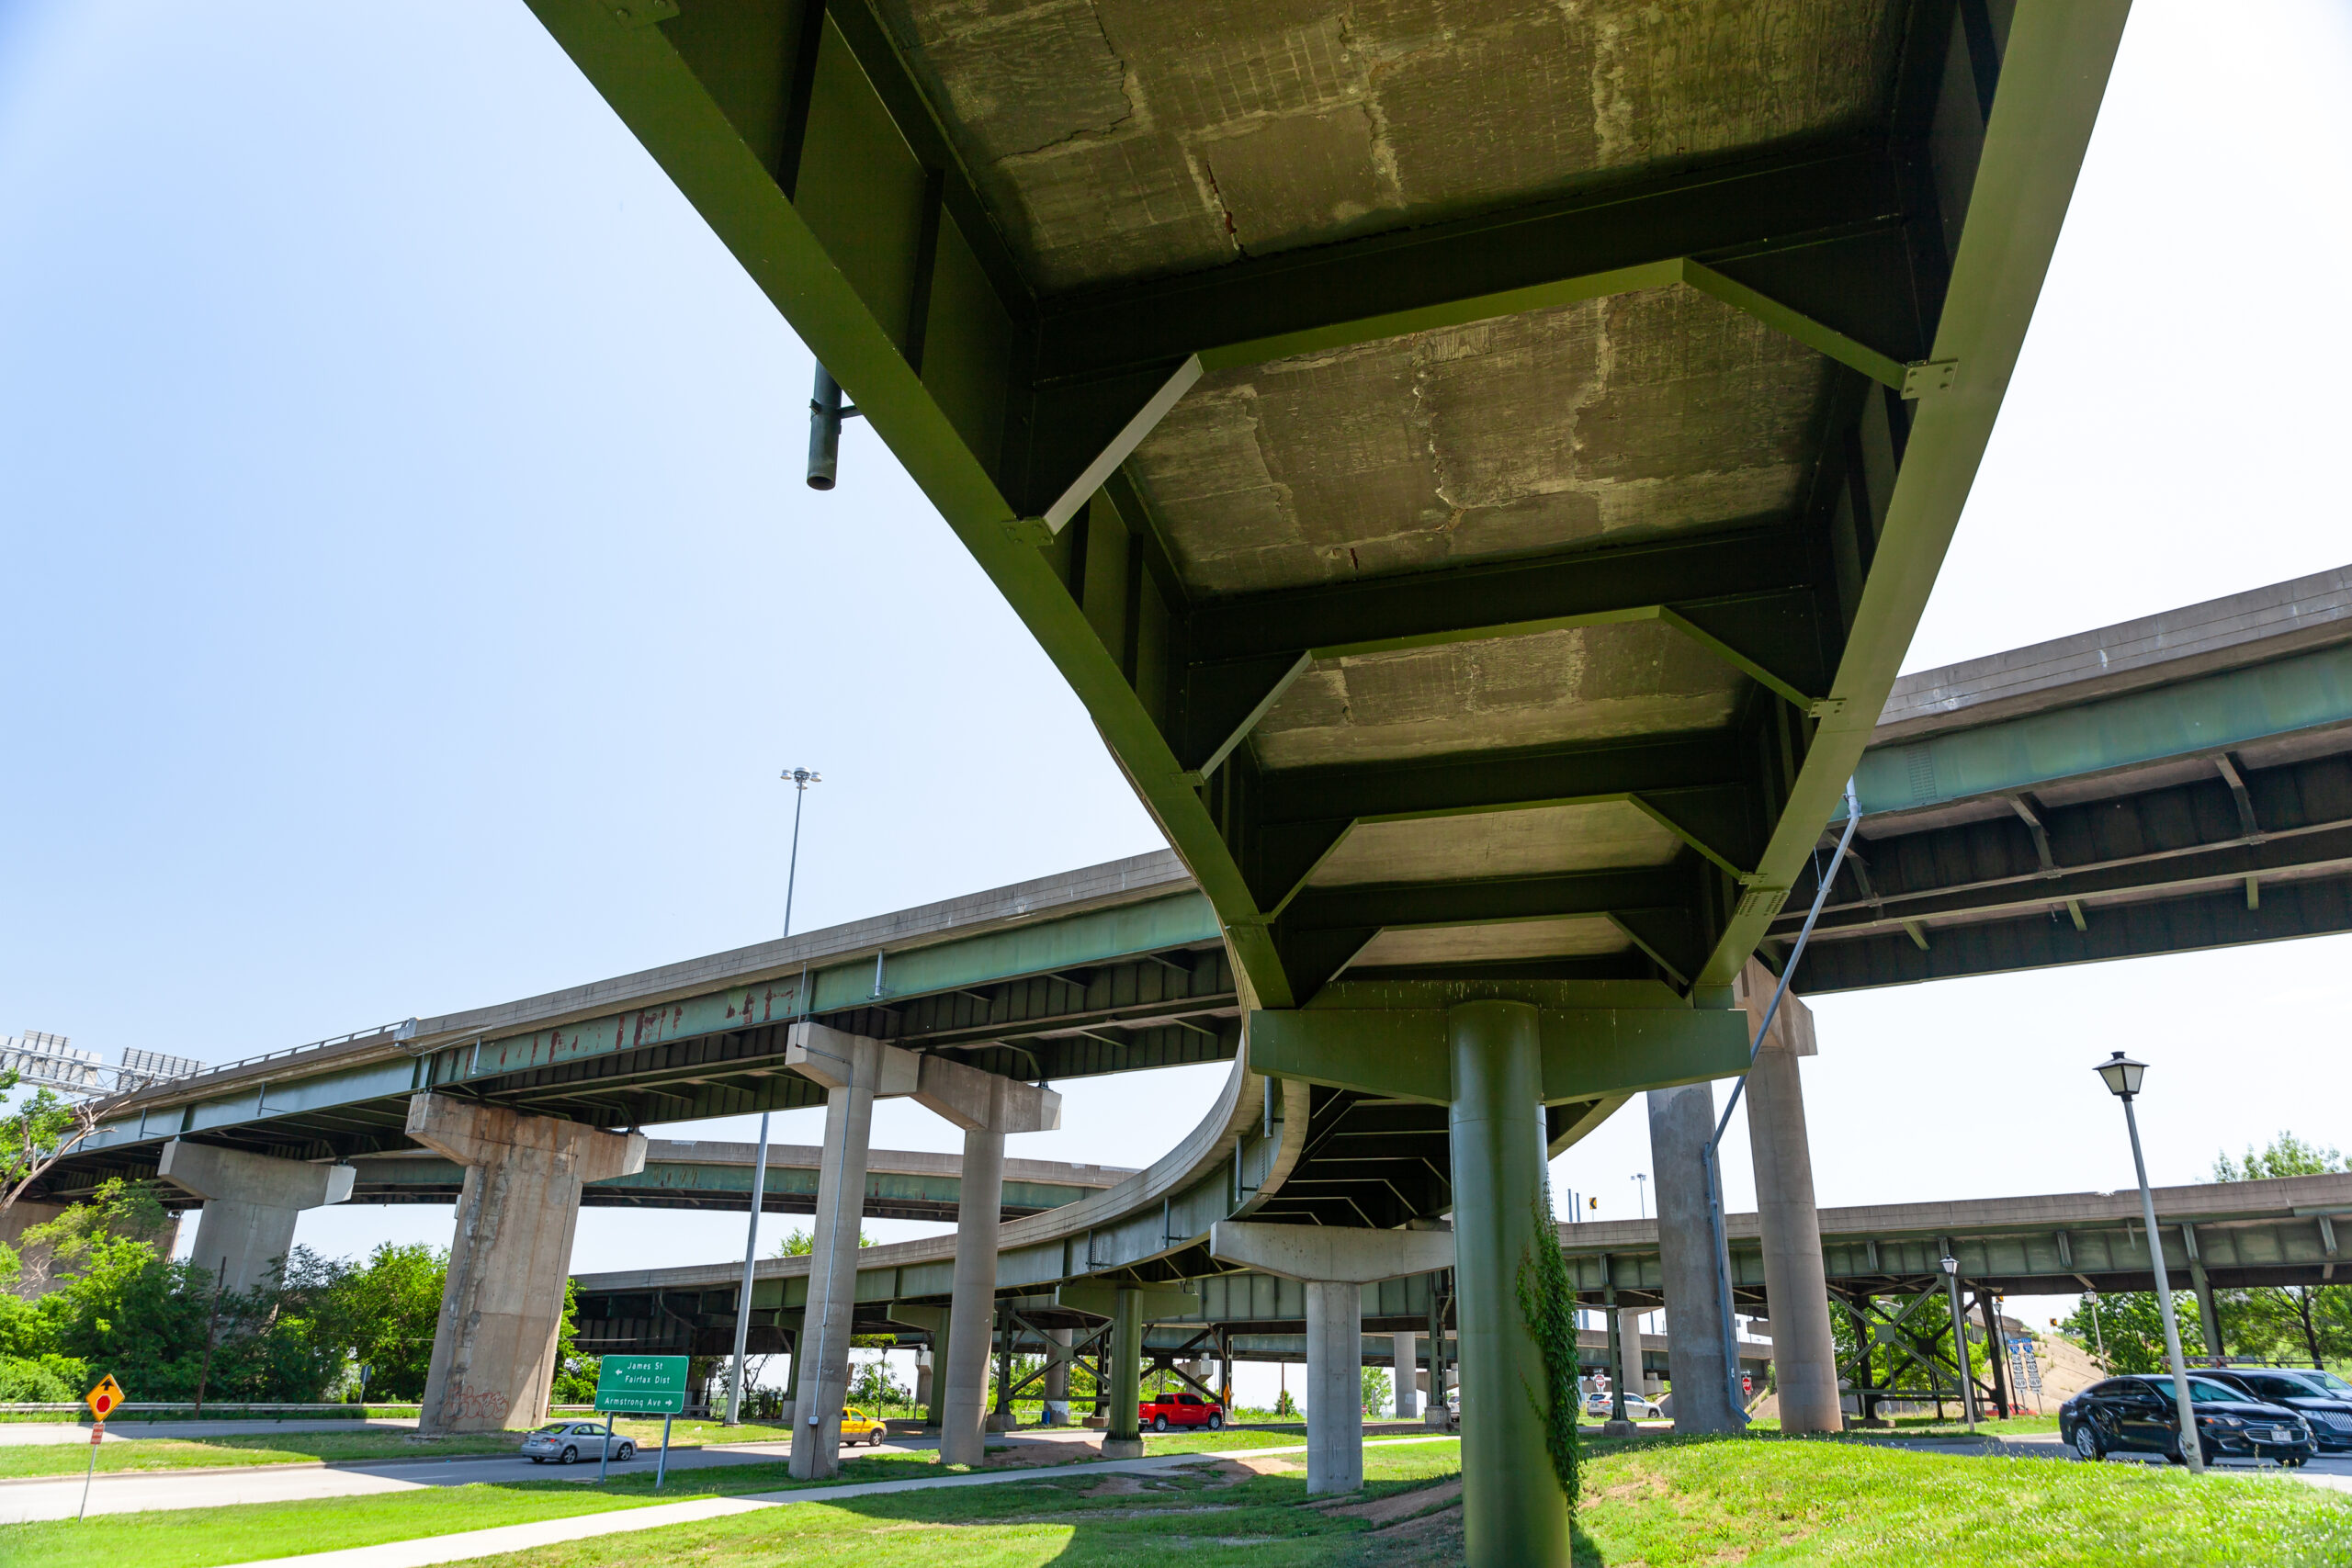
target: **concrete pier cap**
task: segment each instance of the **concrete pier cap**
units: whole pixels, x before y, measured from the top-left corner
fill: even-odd
[[[300,1214],[305,1209],[344,1202],[351,1195],[356,1173],[353,1167],[293,1160],[175,1138],[160,1150],[158,1174],[202,1201],[192,1259],[199,1267],[217,1273],[222,1292],[238,1295],[261,1286],[289,1252]]]
[[[1369,1283],[1453,1267],[1454,1236],[1447,1231],[1357,1229],[1224,1221],[1211,1226],[1210,1254],[1218,1260],[1303,1280],[1306,1285],[1308,1493],[1352,1492],[1363,1485],[1362,1288]],[[1410,1379],[1411,1367],[1403,1366],[1399,1377]]]

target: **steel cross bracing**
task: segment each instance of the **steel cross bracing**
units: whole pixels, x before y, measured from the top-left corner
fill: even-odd
[[[1575,78],[1608,18],[1498,0],[1461,9],[1442,42],[1390,40],[1361,17],[1337,49],[1338,7],[1305,0],[1225,17],[1213,73],[1175,11],[1113,3],[975,21],[921,0],[534,2],[544,23],[850,394],[1056,662],[1211,902],[1249,1005],[1301,1006],[1340,970],[1657,979],[1717,1004],[1801,871],[1892,682],[1998,408],[2072,186],[2120,28],[2121,4],[1818,0],[1800,28],[1727,6],[1686,20],[1706,36],[1636,51],[1640,89],[1593,141],[1538,79]],[[1764,59],[1755,81],[1711,62]]]

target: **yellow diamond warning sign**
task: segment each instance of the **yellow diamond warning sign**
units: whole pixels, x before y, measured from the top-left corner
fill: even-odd
[[[100,1423],[123,1403],[123,1393],[110,1374],[102,1378],[99,1383],[87,1393],[85,1402]]]

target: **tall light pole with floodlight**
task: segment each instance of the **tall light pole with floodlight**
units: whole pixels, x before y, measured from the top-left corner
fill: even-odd
[[[733,1361],[724,1426],[740,1426],[746,1369],[748,1332],[752,1314],[758,1232],[767,1164],[771,1112],[762,1112],[750,1205],[745,1261],[740,1288],[733,1349]],[[803,767],[785,771],[779,777],[796,785],[795,817],[787,878],[787,896],[783,935],[789,935],[802,803],[808,784],[822,781],[819,774]]]
[[[796,785],[795,817],[787,876],[787,893],[783,935],[788,937],[790,932],[794,893],[797,877],[797,854],[802,807],[805,803],[805,793],[810,784],[822,782],[820,774],[802,766],[783,771],[779,778]]]
[[[2179,1337],[2157,1222],[2132,1106],[2145,1074],[2145,1066],[2118,1051],[2095,1068],[2111,1092],[2122,1101],[2142,1201],[2144,1226],[2152,1258],[2154,1284],[2173,1382],[2181,1435],[2179,1443],[2182,1458],[2192,1472],[2203,1473],[2205,1467]]]
[[[1632,1178],[1637,1184],[1637,1190],[1640,1218],[1646,1221],[1646,1173],[1635,1173]]]

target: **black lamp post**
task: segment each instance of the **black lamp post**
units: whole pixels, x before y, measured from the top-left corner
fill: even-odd
[[[2095,1068],[2110,1091],[2122,1101],[2137,1177],[2156,1294],[2173,1382],[2180,1429],[2180,1447],[2183,1459],[2192,1472],[2202,1473],[2205,1468],[2173,1304],[2169,1280],[2132,1106],[2146,1071],[2145,1065],[2117,1052]]]
[[[1952,1327],[1954,1357],[1959,1374],[1962,1400],[1969,1430],[1973,1435],[1977,1429],[1978,1413],[1967,1340],[1967,1331],[1959,1277],[1959,1261],[1956,1257],[1947,1255],[1939,1258],[1939,1266],[1946,1280],[1949,1308]]]

